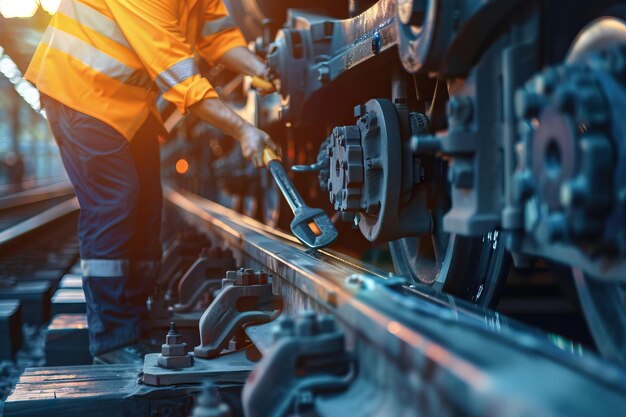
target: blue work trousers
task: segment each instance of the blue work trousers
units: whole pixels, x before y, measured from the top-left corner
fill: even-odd
[[[80,213],[78,229],[83,282],[86,299],[91,353],[97,355],[130,344],[140,339],[147,323],[146,301],[153,289],[158,275],[161,256],[160,234],[162,202],[158,132],[158,124],[149,119],[130,142],[106,123],[70,108],[45,95],[42,100],[51,129],[59,147],[64,166],[73,185],[80,204]]]

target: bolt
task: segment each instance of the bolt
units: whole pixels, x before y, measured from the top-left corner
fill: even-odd
[[[189,367],[193,366],[193,357],[187,354],[187,344],[182,342],[181,335],[177,330],[174,322],[171,321],[169,330],[166,336],[166,343],[161,346],[161,354],[157,361],[160,366],[169,369],[177,369]]]
[[[350,286],[358,288],[363,288],[365,287],[365,283],[361,276],[356,274],[353,274],[347,278],[347,284]]]
[[[336,329],[336,324],[334,318],[326,314],[317,316],[317,325],[318,333],[322,334],[325,333],[333,333]]]
[[[372,38],[371,45],[371,49],[373,54],[375,55],[379,53],[381,49],[382,40],[381,36],[379,32],[375,32]]]
[[[237,277],[237,271],[227,271],[224,279],[222,279],[222,289],[235,284]]]
[[[354,116],[355,118],[359,118],[364,114],[366,113],[366,106],[364,105],[356,105],[354,108]]]
[[[202,393],[197,397],[196,404],[190,417],[229,417],[232,415],[228,406],[228,405],[223,402],[216,386],[211,383],[207,383],[203,386]]]
[[[179,344],[181,335],[176,328],[175,322],[170,322],[170,326],[168,332],[166,336],[166,344]]]
[[[338,296],[336,292],[331,290],[329,290],[326,294],[326,301],[329,305],[333,307],[337,306],[338,300]]]
[[[317,71],[317,80],[321,82],[322,83],[327,83],[330,79],[330,69],[328,65],[324,64],[318,68]]]
[[[429,132],[430,128],[430,122],[429,117],[422,113],[412,112],[409,115],[409,119],[411,131],[411,135],[416,135],[425,134]]]
[[[370,170],[382,168],[382,160],[379,158],[372,158],[366,160],[366,167],[369,171]]]
[[[281,315],[276,322],[276,325],[272,329],[273,339],[275,342],[284,337],[294,336],[294,332],[295,324],[292,318],[286,315]]]
[[[368,114],[364,114],[360,119],[359,121],[363,124],[366,129],[370,128],[369,127],[369,125],[370,119]]]
[[[298,318],[296,322],[295,333],[299,336],[311,336],[316,334],[316,313],[311,310],[305,310],[299,314]]]
[[[267,284],[269,280],[269,274],[265,272],[259,271],[257,271],[256,274],[256,280],[258,284],[263,285]]]

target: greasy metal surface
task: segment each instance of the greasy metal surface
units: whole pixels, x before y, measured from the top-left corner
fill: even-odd
[[[309,10],[291,9],[285,26],[278,33],[275,40],[270,46],[267,58],[270,72],[280,79],[278,91],[282,97],[281,110],[281,122],[289,121],[295,125],[308,122],[318,123],[314,118],[320,104],[318,94],[322,91],[331,92],[330,85],[345,73],[352,71],[359,65],[380,55],[391,56],[383,53],[396,45],[395,0],[381,0],[362,13],[352,18],[340,20]]]
[[[342,72],[355,66],[373,56],[395,45],[397,41],[396,28],[394,24],[396,7],[395,1],[387,0],[381,0],[366,11],[352,19],[343,20],[338,23],[340,36],[336,36],[333,40],[333,47],[336,48],[335,57],[331,61],[331,71]]]
[[[436,378],[438,391],[433,393],[439,401],[449,403],[442,415],[453,414],[467,405],[465,399],[472,397],[471,407],[467,406],[464,415],[484,415],[489,409],[499,409],[509,400],[526,412],[541,410],[547,415],[558,415],[564,410],[571,415],[587,415],[597,413],[599,403],[604,415],[621,414],[626,396],[626,375],[624,371],[578,350],[576,354],[559,347],[543,334],[532,332],[497,314],[476,309],[449,296],[438,297],[419,290],[409,290],[397,279],[384,280],[377,276],[363,273],[350,277],[360,271],[342,263],[324,261],[311,256],[284,235],[223,207],[190,194],[183,194],[169,189],[166,193],[167,200],[177,208],[185,219],[206,233],[228,245],[248,262],[262,264],[274,272],[287,311],[309,307],[331,313],[340,321],[363,366],[361,377],[365,384],[377,386],[381,396],[414,398],[408,404],[415,403],[421,392],[428,389],[428,379]],[[572,386],[589,395],[571,396]],[[388,384],[400,375],[403,384]],[[566,386],[556,381],[569,381]]]

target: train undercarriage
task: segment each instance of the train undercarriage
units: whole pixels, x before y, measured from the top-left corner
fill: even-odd
[[[205,68],[207,76],[238,113],[269,133],[282,147],[284,161],[306,201],[329,212],[341,234],[336,246],[357,257],[374,248],[388,247],[395,273],[408,279],[417,287],[453,295],[480,306],[495,307],[510,269],[531,269],[538,263],[553,265],[564,285],[575,290],[597,349],[603,357],[626,364],[626,187],[626,120],[621,116],[626,107],[626,6],[620,1],[493,1],[466,0],[300,1],[231,0],[227,6],[257,54],[266,59],[279,92],[261,97],[246,80],[219,67]],[[262,221],[266,225],[286,228],[291,216],[270,176],[245,161],[234,141],[211,128],[189,118],[179,124],[177,114],[167,115],[173,139],[164,146],[166,172],[181,186]],[[181,154],[190,166],[182,175],[174,168]]]

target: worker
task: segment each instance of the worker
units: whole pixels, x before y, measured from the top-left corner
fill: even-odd
[[[146,334],[147,300],[156,282],[161,257],[160,232],[162,199],[158,137],[164,133],[160,116],[155,105],[158,96],[175,105],[182,114],[190,113],[221,130],[239,142],[245,156],[260,167],[263,147],[278,148],[268,135],[239,117],[222,102],[213,86],[198,72],[197,55],[212,65],[220,64],[240,74],[265,78],[266,64],[247,48],[243,35],[234,24],[221,0],[61,0],[58,11],[53,17],[33,57],[25,76],[42,94],[41,100],[67,172],[76,192],[81,208],[78,228],[83,284],[86,300],[91,354],[103,363],[128,362],[146,352],[146,345],[142,341]]]

